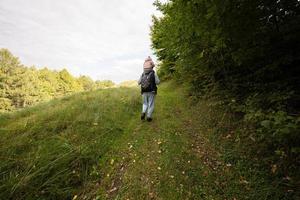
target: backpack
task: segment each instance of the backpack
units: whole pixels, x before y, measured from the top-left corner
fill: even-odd
[[[152,71],[148,73],[144,73],[142,74],[141,83],[141,87],[142,91],[148,92],[147,91],[151,92],[150,91],[154,88],[152,88],[152,84],[154,76],[154,72]]]

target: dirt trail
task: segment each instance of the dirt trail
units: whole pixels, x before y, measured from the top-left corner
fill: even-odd
[[[224,184],[218,181],[218,174],[223,171],[217,169],[225,165],[218,161],[218,154],[203,137],[197,128],[197,121],[193,120],[193,114],[186,104],[184,97],[175,92],[161,88],[160,92],[156,100],[156,105],[154,119],[151,123],[145,121],[141,122],[134,118],[127,131],[130,132],[128,139],[120,144],[120,149],[116,150],[117,158],[120,162],[112,169],[110,178],[104,181],[107,199],[205,199],[218,198],[223,199],[224,189]]]

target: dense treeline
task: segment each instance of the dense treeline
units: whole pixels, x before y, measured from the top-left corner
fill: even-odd
[[[39,70],[34,67],[27,67],[21,64],[18,58],[14,56],[6,49],[0,49],[0,111],[9,111],[31,105],[36,103],[76,92],[91,90],[99,88],[111,87],[115,84],[111,81],[97,81],[95,82],[87,76],[81,76],[78,78],[73,77],[66,69],[59,71],[55,71],[44,68]]]
[[[239,131],[240,137],[252,138],[255,144],[252,149],[263,158],[262,163],[271,167],[272,174],[278,177],[279,183],[288,186],[297,185],[296,177],[300,176],[296,169],[299,164],[300,140],[299,132],[300,66],[300,18],[299,14],[300,4],[298,0],[199,0],[172,0],[167,3],[155,2],[156,7],[163,13],[162,17],[153,17],[153,25],[151,31],[152,46],[160,62],[159,74],[166,79],[172,78],[182,82],[189,86],[193,95],[200,97],[204,95],[219,96],[230,112],[240,118],[240,123],[246,123],[249,128]]]

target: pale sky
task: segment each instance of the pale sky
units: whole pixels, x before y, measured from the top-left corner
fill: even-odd
[[[20,58],[21,63],[27,66],[35,66],[39,68],[46,67],[50,69],[60,69],[65,68],[72,74],[76,76],[83,75],[87,75],[96,80],[110,79],[117,83],[126,80],[136,80],[142,71],[143,60],[152,53],[150,46],[150,36],[151,14],[158,14],[153,5],[153,0],[0,0],[0,48],[7,48],[16,56]]]

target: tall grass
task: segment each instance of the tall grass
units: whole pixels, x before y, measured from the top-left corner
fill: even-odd
[[[91,181],[102,178],[98,175],[93,174],[93,168],[109,150],[119,136],[123,134],[127,124],[130,119],[137,114],[139,102],[139,97],[138,90],[134,88],[114,88],[116,89],[99,90],[91,92],[85,92],[58,99],[16,112],[10,114],[0,115],[0,199],[70,199],[78,191]]]
[[[256,128],[244,122],[237,116],[229,111],[221,99],[205,98],[195,101],[189,96],[183,86],[169,82],[161,85],[157,96],[154,119],[151,123],[139,121],[140,103],[140,94],[136,88],[118,88],[81,93],[45,103],[10,114],[0,115],[0,199],[73,199],[141,199],[295,199],[299,196],[292,179],[283,181],[278,179],[269,165],[265,165],[264,157],[258,153],[260,144],[252,133]],[[285,183],[290,185],[281,185]]]

